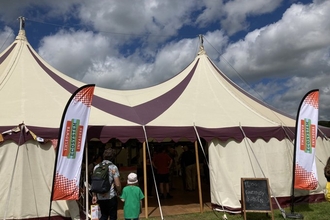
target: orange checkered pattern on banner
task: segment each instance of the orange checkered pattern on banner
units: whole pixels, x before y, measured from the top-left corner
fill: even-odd
[[[54,189],[53,200],[78,200],[79,198],[79,189],[77,185],[76,184],[77,180],[70,180],[64,176],[57,173],[56,172],[55,181]]]
[[[297,164],[296,163],[295,172],[295,188],[299,189],[312,190],[316,189],[318,184],[318,180],[315,177],[313,173],[314,172],[309,172],[307,171],[302,167]]]
[[[81,102],[89,107],[91,106],[92,99],[94,92],[94,86],[92,87],[87,87],[81,90],[75,95],[74,100],[76,102]]]
[[[320,108],[319,107],[319,92],[314,92],[310,93],[305,99],[304,102],[307,104],[312,106],[316,109]]]

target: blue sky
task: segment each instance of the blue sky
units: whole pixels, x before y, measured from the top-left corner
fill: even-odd
[[[88,83],[95,83],[99,86],[114,89],[136,89],[158,84],[176,75],[195,58],[199,42],[198,35],[204,35],[204,46],[208,55],[227,76],[250,93],[274,107],[295,117],[300,101],[307,92],[313,89],[320,89],[320,120],[330,120],[330,13],[330,1],[316,0],[287,0],[225,0],[180,1],[166,0],[128,0],[116,1],[100,0],[96,1],[80,0],[36,1],[0,0],[0,52],[8,47],[13,41],[18,32],[19,26],[18,17],[23,16],[26,20],[26,33],[28,41],[37,52],[51,65],[62,72],[78,80]]]

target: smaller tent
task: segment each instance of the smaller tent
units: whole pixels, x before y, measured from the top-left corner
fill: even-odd
[[[33,134],[24,124],[7,131],[0,131],[4,134],[0,135],[7,140],[0,143],[0,172],[1,182],[0,193],[1,197],[0,208],[0,216],[4,219],[22,219],[48,217],[50,205],[50,195],[53,177],[55,154],[54,144],[50,140],[42,144],[36,140],[30,139]],[[79,208],[76,201],[52,201],[52,207],[51,216],[55,216],[72,217],[72,219],[79,219]],[[18,136],[20,143],[11,140],[11,136]],[[31,140],[25,141],[26,138]]]

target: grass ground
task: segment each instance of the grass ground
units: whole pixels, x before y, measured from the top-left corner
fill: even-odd
[[[304,220],[330,220],[330,202],[320,202],[322,203],[304,204],[298,205],[294,207],[294,212],[302,215]],[[163,220],[216,220],[223,219],[224,213],[220,212],[216,212],[210,211],[212,212],[196,213],[192,213],[180,215],[167,216],[163,216]],[[247,213],[247,220],[251,219],[252,220],[267,220],[272,219],[271,214],[261,213]],[[239,214],[232,215],[227,213],[226,216],[228,220],[242,220],[245,218]],[[279,220],[284,218],[279,209],[273,210],[274,220]],[[149,220],[156,220],[162,219],[161,217],[150,217]],[[290,215],[290,208],[285,208],[285,212]],[[139,219],[145,219],[144,217]],[[285,218],[288,219],[290,218]]]

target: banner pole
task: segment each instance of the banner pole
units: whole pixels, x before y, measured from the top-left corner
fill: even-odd
[[[59,138],[57,140],[57,145],[55,149],[56,150],[55,155],[55,161],[54,166],[53,177],[51,185],[51,194],[50,199],[49,214],[48,219],[50,219],[51,215],[52,202],[53,198],[54,183],[55,179],[56,171],[56,167],[58,155],[59,147],[59,143],[61,136],[61,132],[60,132],[62,129],[62,122],[59,130]],[[63,121],[63,118],[62,119]]]

